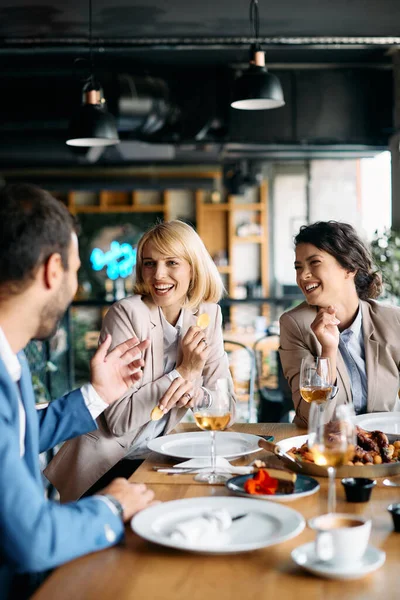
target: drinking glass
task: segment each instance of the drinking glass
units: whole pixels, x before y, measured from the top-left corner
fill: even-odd
[[[326,413],[323,406],[322,412],[318,404],[313,403],[310,408],[308,432],[308,446],[313,456],[315,464],[326,467],[329,479],[328,486],[328,513],[334,513],[336,509],[336,490],[335,486],[336,468],[345,464],[352,459],[355,450],[356,440],[356,430],[354,422],[355,415],[353,407],[347,404],[337,406],[331,420],[327,421]]]
[[[300,371],[300,393],[305,402],[319,406],[318,411],[322,413],[324,409],[324,403],[331,397],[333,384],[332,383],[332,375],[330,362],[329,358],[325,358],[310,356],[302,359]]]
[[[215,431],[222,431],[226,429],[232,417],[232,396],[230,393],[229,379],[218,379],[214,388],[201,388],[202,393],[196,395],[195,402],[193,409],[194,418],[198,427],[203,430],[210,431],[211,445],[211,473],[202,473],[195,476],[195,481],[205,482],[211,484],[224,483],[226,480],[226,476],[222,474],[218,474],[216,468],[216,448]]]

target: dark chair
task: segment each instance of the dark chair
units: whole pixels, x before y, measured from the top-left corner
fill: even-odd
[[[229,366],[233,381],[235,393],[239,404],[238,409],[240,419],[240,403],[247,402],[246,420],[249,422],[255,421],[255,405],[254,401],[255,381],[255,375],[256,371],[255,364],[255,358],[253,350],[244,344],[236,341],[224,340],[224,348],[228,356]]]
[[[263,350],[263,345],[270,336],[267,335],[257,341],[253,347],[256,359],[256,390],[259,396],[258,413],[258,422],[290,422],[289,412],[294,409],[293,404],[291,391],[287,381],[284,376],[279,354],[278,349],[271,350],[268,344],[267,351]],[[274,369],[269,368],[266,374],[266,363],[274,363]]]

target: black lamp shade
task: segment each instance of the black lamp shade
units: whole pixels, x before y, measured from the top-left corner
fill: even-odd
[[[245,110],[262,110],[282,107],[285,103],[282,88],[278,77],[268,72],[266,67],[250,64],[249,68],[236,80],[234,90],[234,97],[231,106],[236,109]]]
[[[83,104],[80,108],[76,116],[72,119],[69,130],[68,137],[66,144],[72,146],[84,147],[103,146],[113,145],[119,143],[119,138],[115,120],[112,114],[109,113],[105,107],[100,104]]]

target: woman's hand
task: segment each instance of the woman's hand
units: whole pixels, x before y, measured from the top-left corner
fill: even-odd
[[[184,379],[192,381],[201,377],[206,361],[209,355],[210,349],[208,346],[204,330],[197,326],[191,326],[184,337],[181,342],[182,348],[182,362],[175,368]]]
[[[336,316],[336,307],[330,306],[327,308],[320,308],[315,319],[311,325],[312,330],[316,336],[322,347],[322,351],[321,356],[328,356],[337,353],[339,342],[339,331],[338,326],[340,322]]]
[[[170,409],[176,406],[178,407],[191,406],[192,401],[194,394],[194,386],[192,381],[189,381],[178,376],[171,384],[166,392],[161,399],[158,405],[165,415]]]

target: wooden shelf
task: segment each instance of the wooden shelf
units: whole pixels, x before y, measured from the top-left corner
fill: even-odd
[[[205,211],[216,212],[227,211],[231,210],[231,204],[225,203],[214,203],[216,204],[208,203],[204,203],[203,206],[203,210]]]
[[[230,274],[232,271],[232,266],[230,265],[225,265],[221,266],[217,266],[218,270],[221,274]]]
[[[265,242],[265,240],[263,236],[251,235],[253,236],[234,236],[233,238],[233,242],[236,243],[258,243],[260,244]]]
[[[241,203],[239,204],[231,202],[229,205],[230,206],[232,210],[236,210],[245,211],[247,210],[252,211],[256,211],[263,212],[267,209],[266,208],[261,202],[259,203]]]

